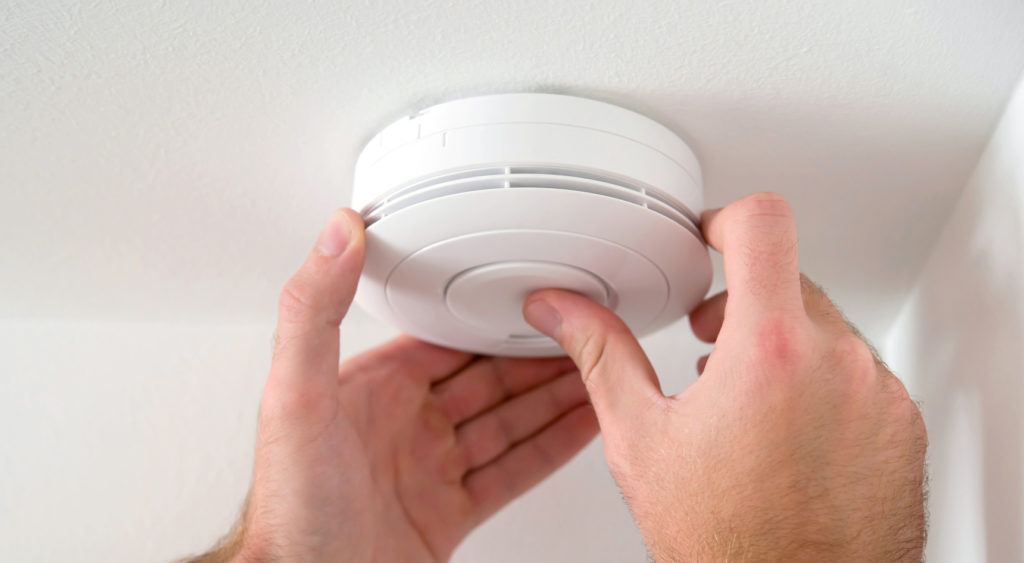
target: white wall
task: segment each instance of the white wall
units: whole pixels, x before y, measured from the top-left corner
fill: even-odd
[[[166,561],[208,548],[234,520],[249,483],[258,402],[270,358],[273,325],[265,324],[227,326],[0,321],[0,428],[4,429],[0,446],[0,561]],[[605,466],[599,441],[595,443],[556,475],[474,532],[454,557],[458,562],[585,561],[645,561],[643,544]],[[693,378],[694,360],[706,347],[693,341],[684,322],[643,341],[666,380],[666,391],[677,391]],[[388,338],[392,331],[355,310],[342,329],[343,351],[347,356]]]
[[[904,379],[913,396],[921,402],[930,437],[931,519],[928,560],[934,563],[972,561],[1024,561],[1024,303],[1024,86],[1021,82],[908,301],[891,330],[886,347],[892,367]]]
[[[237,512],[246,489],[253,451],[255,414],[271,347],[271,329],[265,326],[208,327],[177,325],[55,323],[51,322],[5,322],[0,325],[0,427],[4,429],[0,454],[0,561],[165,561],[213,541]]]

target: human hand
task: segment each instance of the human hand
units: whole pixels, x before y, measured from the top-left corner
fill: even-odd
[[[352,300],[363,263],[365,244],[362,219],[346,208],[334,214],[312,253],[281,293],[275,352],[260,408],[253,483],[240,526],[219,549],[198,561],[443,561],[472,528],[565,463],[595,435],[598,426],[578,372],[569,358],[537,360],[481,358],[401,337],[339,365],[339,326]]]
[[[701,378],[673,398],[663,396],[651,365],[628,328],[611,311],[566,291],[546,290],[532,294],[523,308],[528,322],[556,339],[579,366],[600,422],[606,457],[653,556],[660,561],[720,560],[921,561],[925,531],[923,484],[927,437],[921,414],[900,381],[893,376],[819,288],[801,276],[798,267],[796,225],[787,202],[774,194],[755,194],[704,216],[702,229],[708,244],[723,253],[727,291],[704,302],[690,316],[697,337],[716,344],[711,355],[700,360]]]

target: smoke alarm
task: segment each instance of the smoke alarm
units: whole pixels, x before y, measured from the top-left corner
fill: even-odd
[[[367,256],[355,301],[373,315],[422,340],[479,354],[540,357],[564,354],[554,341],[534,330],[523,319],[522,306],[529,293],[546,287],[573,290],[616,312],[637,336],[649,333],[685,316],[706,294],[712,277],[710,258],[697,224],[703,204],[700,166],[690,148],[669,129],[644,116],[611,104],[569,96],[529,93],[476,97],[440,104],[393,123],[374,136],[360,154],[355,169],[353,204],[367,223]]]

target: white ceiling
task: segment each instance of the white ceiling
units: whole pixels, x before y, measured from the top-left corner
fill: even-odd
[[[354,156],[377,127],[409,110],[462,95],[523,90],[574,93],[617,102],[662,120],[689,140],[703,163],[709,204],[722,204],[753,190],[774,190],[789,196],[799,217],[802,268],[825,285],[870,334],[885,328],[915,277],[1024,65],[1024,4],[1016,0],[968,1],[633,1],[307,2],[59,2],[9,1],[0,6],[0,288],[0,316],[264,322],[274,314],[277,289],[298,264],[332,208],[347,203]]]

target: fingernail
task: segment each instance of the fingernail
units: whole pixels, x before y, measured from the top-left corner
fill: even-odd
[[[320,234],[316,243],[316,247],[320,254],[326,257],[335,257],[340,255],[344,251],[348,244],[350,239],[350,228],[347,219],[340,213],[334,215]]]
[[[524,317],[527,322],[537,330],[550,337],[556,339],[558,338],[561,326],[563,320],[560,314],[549,304],[542,300],[537,300],[528,304],[524,310]]]

